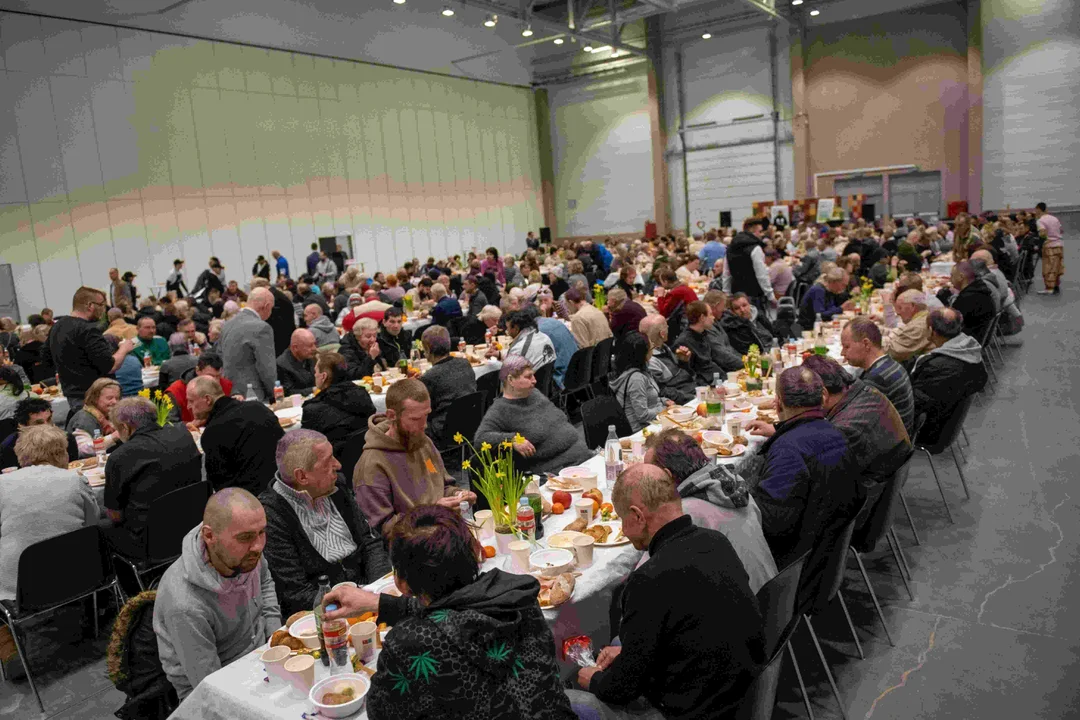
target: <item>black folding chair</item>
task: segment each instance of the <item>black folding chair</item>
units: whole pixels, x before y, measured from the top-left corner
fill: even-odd
[[[536,387],[545,397],[552,398],[554,362],[550,362],[535,370]]]
[[[337,459],[342,466],[340,471],[348,480],[352,480],[355,468],[362,454],[366,444],[366,438],[367,428],[362,428],[347,436],[344,442],[344,448]]]
[[[674,348],[674,343],[682,331],[685,318],[685,302],[680,302],[672,311],[667,319],[668,333],[668,337],[667,344]]]
[[[477,391],[484,394],[483,409],[485,413],[490,408],[494,401],[498,396],[500,391],[499,372],[488,372],[478,377],[476,383]]]
[[[475,435],[484,415],[484,398],[483,393],[476,391],[453,400],[447,412],[443,432],[438,445],[445,462],[447,456],[455,453],[459,456],[459,460],[456,471],[461,473],[460,477],[464,480],[466,476],[461,466],[465,459],[466,445],[456,443],[453,438],[459,433],[464,437],[471,440]]]
[[[942,454],[947,448],[951,454],[959,474],[966,497],[970,498],[969,489],[954,447],[975,395],[969,395],[957,405],[948,419],[942,427],[939,436],[931,444],[918,433],[913,443],[916,449],[925,453],[929,461],[932,472],[941,494],[950,524],[954,522],[943,487],[934,464],[932,456]]]
[[[117,552],[112,553],[113,564],[122,563],[130,569],[136,580],[140,591],[146,591],[144,577],[157,569],[170,564],[180,556],[184,538],[190,530],[201,522],[210,492],[209,483],[201,481],[167,493],[151,503],[147,512],[145,555],[143,559],[131,558]],[[118,585],[124,595],[123,587]]]
[[[632,435],[633,431],[627,419],[623,408],[615,398],[610,396],[602,396],[586,401],[581,408],[581,414],[586,446],[591,449],[602,448],[606,440],[609,426],[614,425],[618,436],[625,437]]]
[[[42,700],[33,678],[33,673],[22,635],[21,626],[64,605],[91,597],[95,637],[98,633],[97,592],[112,589],[116,593],[116,580],[108,560],[108,551],[97,525],[83,528],[36,543],[23,550],[18,563],[15,601],[0,600],[0,617],[10,630],[40,711],[45,712]]]
[[[557,403],[564,411],[568,411],[568,400],[580,393],[588,393],[592,378],[591,372],[593,359],[594,347],[577,349],[571,357],[563,378],[563,387],[557,398]]]
[[[614,344],[614,337],[600,341],[592,348],[593,352],[592,358],[590,383],[588,387],[589,398],[595,397],[597,388],[605,394],[609,391],[608,381]]]

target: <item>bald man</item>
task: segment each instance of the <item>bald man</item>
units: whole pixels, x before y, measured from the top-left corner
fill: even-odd
[[[311,393],[315,384],[314,371],[315,357],[317,353],[317,344],[313,333],[306,329],[298,329],[293,332],[289,347],[276,358],[277,378],[280,382],[286,395],[298,394],[307,395]]]
[[[623,531],[637,550],[649,550],[650,559],[631,573],[623,592],[619,644],[602,649],[596,666],[578,671],[578,686],[592,694],[570,691],[571,702],[593,706],[604,717],[654,718],[675,717],[731,717],[764,659],[762,619],[745,570],[730,542],[720,532],[694,526],[689,516],[684,514],[678,492],[668,473],[655,465],[639,464],[621,474],[615,485],[611,499],[623,522]]]
[[[946,305],[958,311],[963,317],[963,331],[981,344],[988,328],[997,312],[992,289],[985,283],[978,280],[975,269],[968,260],[954,264],[951,274],[952,290],[944,287],[938,294],[938,298]]]
[[[224,323],[218,345],[223,362],[223,374],[232,381],[237,392],[246,395],[249,385],[259,400],[265,402],[273,398],[273,391],[277,376],[274,347],[274,334],[270,325],[266,322],[274,308],[274,296],[268,288],[258,287],[252,290],[246,306],[235,316]]]
[[[280,612],[272,578],[262,553],[265,542],[266,517],[262,505],[253,494],[238,488],[228,488],[213,495],[207,503],[202,523],[191,530],[184,539],[180,558],[169,567],[162,578],[154,607],[153,624],[163,670],[182,701],[207,676],[264,643],[281,625]]]

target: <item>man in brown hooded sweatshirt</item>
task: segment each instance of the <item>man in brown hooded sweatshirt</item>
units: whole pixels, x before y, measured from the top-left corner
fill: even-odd
[[[358,504],[371,526],[381,532],[384,538],[401,515],[416,505],[439,505],[455,510],[462,501],[476,503],[476,494],[466,490],[459,490],[454,484],[454,478],[446,472],[441,456],[431,439],[425,433],[427,418],[431,411],[430,397],[423,383],[415,379],[405,379],[392,384],[386,395],[387,412],[370,417],[364,451],[354,471],[353,482]]]

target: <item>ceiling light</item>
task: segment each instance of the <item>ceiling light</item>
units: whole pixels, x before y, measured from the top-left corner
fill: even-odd
[[[704,33],[703,32],[702,38],[707,40],[712,38],[712,34],[708,32]]]
[[[796,6],[803,4],[803,0],[791,0],[791,5]]]
[[[583,50],[588,53],[592,53],[594,51],[591,45],[587,45],[583,47]]]
[[[531,28],[531,25],[527,25],[522,31],[522,37],[530,37],[534,34]]]
[[[455,14],[454,10],[449,6],[443,6],[442,11],[441,9],[441,14],[446,17],[450,17]]]
[[[818,16],[820,13],[820,11],[816,9],[810,11],[810,16]]]
[[[493,28],[497,25],[498,19],[497,15],[492,14],[487,17],[483,23],[485,27]]]
[[[406,0],[393,0],[394,4],[400,4],[398,5],[405,4]]]
[[[560,37],[558,37],[553,40],[554,44],[559,45],[563,44],[564,43],[564,39]]]

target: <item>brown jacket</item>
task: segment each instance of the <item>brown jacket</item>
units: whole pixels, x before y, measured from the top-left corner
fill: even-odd
[[[603,340],[614,336],[605,314],[591,304],[585,304],[571,316],[570,327],[572,333],[580,349],[594,346]]]
[[[931,349],[930,342],[930,329],[927,324],[927,311],[923,310],[915,314],[910,321],[892,330],[883,338],[882,349],[898,362],[904,362],[925,353]]]
[[[390,421],[385,414],[379,413],[369,418],[364,450],[353,473],[353,484],[358,504],[367,518],[369,525],[386,536],[393,524],[406,511],[417,505],[433,504],[440,499],[455,494],[458,489],[454,484],[454,478],[446,472],[442,459],[430,438],[425,436],[422,447],[417,451],[409,453],[399,441],[389,436]]]
[[[119,318],[110,324],[103,334],[117,337],[120,341],[128,339],[134,340],[137,336],[138,331],[137,326],[129,323],[124,318]]]

